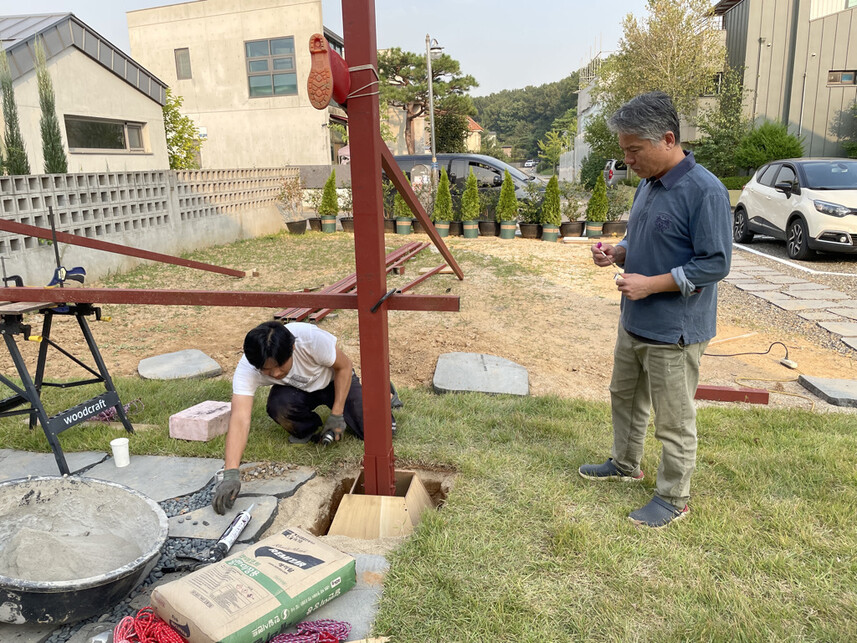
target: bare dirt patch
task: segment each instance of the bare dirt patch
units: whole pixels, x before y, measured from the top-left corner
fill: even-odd
[[[555,244],[519,239],[508,241],[481,237],[475,240],[449,239],[449,244],[466,269],[464,282],[451,275],[436,275],[416,288],[416,292],[459,295],[462,309],[457,313],[389,312],[391,379],[400,387],[430,387],[438,355],[447,352],[476,352],[502,356],[529,369],[531,394],[607,401],[620,299],[612,278],[614,271],[593,266],[587,243]],[[94,332],[112,376],[134,376],[141,358],[195,347],[222,364],[224,378],[230,378],[241,355],[242,336],[254,325],[270,318],[276,309],[135,306],[103,306],[105,314],[113,317],[112,323],[93,324]],[[780,348],[765,356],[703,357],[701,383],[726,386],[748,385],[813,397],[793,381],[799,373],[830,378],[855,378],[857,365],[851,356],[827,349],[802,336],[767,327],[764,319],[742,316],[739,305],[720,310],[717,336],[707,351],[711,353],[763,352],[776,340],[788,345],[790,358],[800,364],[797,372],[779,365]],[[282,270],[276,266],[259,266],[259,276],[235,280],[199,272],[168,279],[153,278],[151,286],[239,290],[252,287],[282,290]],[[319,324],[339,337],[341,347],[360,367],[359,336],[356,311],[339,311]],[[71,319],[57,319],[53,336],[76,355],[86,351],[83,341]],[[332,282],[344,275],[291,270],[292,280],[310,287]],[[811,401],[800,397],[773,395],[770,406],[810,406]],[[390,287],[415,279],[416,271],[407,269],[404,275],[390,277]],[[33,362],[37,345],[24,341],[26,356]],[[3,372],[15,372],[6,355],[0,361]],[[394,235],[387,235],[388,245],[400,245]],[[67,362],[59,360],[57,367],[68,370]],[[816,408],[828,406],[816,399]]]

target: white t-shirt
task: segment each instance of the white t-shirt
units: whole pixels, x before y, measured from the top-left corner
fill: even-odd
[[[245,355],[241,357],[233,377],[233,394],[253,396],[259,386],[286,385],[308,392],[316,391],[325,387],[332,381],[334,372],[332,366],[336,358],[336,338],[330,333],[308,323],[294,322],[284,326],[291,332],[295,339],[291,369],[283,379],[277,379],[264,375],[249,363]]]

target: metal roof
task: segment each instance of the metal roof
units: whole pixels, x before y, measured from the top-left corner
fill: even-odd
[[[37,36],[43,39],[47,60],[70,47],[74,47],[145,95],[161,105],[165,105],[167,85],[137,63],[71,13],[0,16],[0,43],[5,51],[14,80],[33,70],[35,65],[35,41]]]
[[[735,6],[741,3],[744,0],[722,0],[716,4],[712,10],[714,15],[722,15],[724,14]]]

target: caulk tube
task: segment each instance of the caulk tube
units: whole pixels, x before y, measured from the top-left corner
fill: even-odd
[[[251,512],[255,505],[255,503],[237,515],[223,533],[217,543],[212,549],[212,558],[216,561],[223,559],[229,550],[234,544],[244,529],[251,519]]]

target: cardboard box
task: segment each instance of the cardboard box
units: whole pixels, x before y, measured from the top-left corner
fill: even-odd
[[[307,532],[297,528],[290,528],[217,563],[209,565],[182,578],[153,589],[150,602],[156,613],[190,643],[259,643],[267,641],[287,627],[302,620],[323,605],[351,589],[356,583],[355,559],[325,544]]]

